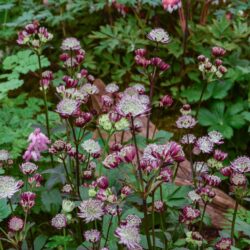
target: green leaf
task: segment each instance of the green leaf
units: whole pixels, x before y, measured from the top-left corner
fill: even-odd
[[[47,190],[43,192],[42,191],[41,198],[45,211],[53,213],[54,211],[54,213],[58,212],[60,207],[61,207],[62,201],[61,194],[59,190],[57,189],[53,189],[51,190]]]
[[[159,144],[163,144],[167,142],[168,140],[169,142],[169,139],[173,137],[173,133],[163,130],[159,130],[155,135],[154,140],[155,141]]]
[[[8,217],[11,213],[11,210],[8,204],[7,203],[7,199],[0,199],[0,222],[4,219]]]
[[[48,237],[44,235],[40,235],[36,237],[34,241],[34,247],[36,250],[40,250],[43,249],[44,246],[48,238]]]

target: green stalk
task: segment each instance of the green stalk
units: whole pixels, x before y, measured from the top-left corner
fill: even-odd
[[[233,245],[235,244],[234,239],[235,224],[237,215],[238,206],[239,204],[237,199],[236,198],[235,206],[234,210],[232,223],[231,230],[231,238],[233,241]]]
[[[154,229],[155,225],[155,215],[154,206],[155,196],[155,192],[153,192],[152,197],[152,230],[153,246],[153,250],[155,250],[155,227]]]
[[[201,219],[199,226],[199,231],[201,234],[203,223],[204,217],[206,209],[208,202],[206,202],[205,201],[204,206]]]

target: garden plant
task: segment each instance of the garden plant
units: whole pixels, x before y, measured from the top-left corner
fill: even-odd
[[[74,0],[29,0],[11,1],[0,0],[0,115],[0,249],[37,250],[45,249],[84,250],[156,250],[160,249],[171,250],[250,250],[250,191],[249,187],[250,165],[249,148],[250,94],[249,78],[250,74],[248,12],[250,8],[250,1],[190,0]]]

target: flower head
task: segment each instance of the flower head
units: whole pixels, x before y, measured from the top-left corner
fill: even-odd
[[[166,95],[162,97],[160,101],[160,107],[168,107],[172,106],[173,102],[173,99],[170,95]]]
[[[51,225],[57,229],[61,229],[66,227],[67,225],[67,220],[65,215],[63,214],[57,214],[56,216],[52,218],[51,223]]]
[[[0,162],[5,162],[9,160],[10,159],[10,155],[8,151],[6,150],[0,150]]]
[[[196,139],[195,135],[191,134],[188,134],[184,135],[181,139],[181,143],[184,144],[194,144],[196,140]]]
[[[97,243],[100,239],[101,238],[101,234],[98,230],[92,229],[93,230],[89,230],[84,233],[84,237],[86,241],[93,243]]]
[[[231,161],[231,165],[230,165],[233,170],[240,173],[245,173],[250,172],[250,158],[246,156],[241,156],[239,157],[232,162]]]
[[[162,0],[162,4],[164,9],[171,13],[175,10],[176,10],[181,7],[182,3],[181,0]]]
[[[36,128],[29,136],[28,140],[30,143],[28,147],[23,156],[23,159],[26,161],[30,161],[32,158],[34,161],[38,161],[39,160],[41,156],[41,152],[42,152],[48,149],[48,144],[50,144],[50,141],[47,136],[42,133],[40,129],[41,128]]]
[[[118,166],[122,161],[119,153],[115,152],[111,154],[110,154],[104,159],[103,164],[105,168],[109,169],[113,169],[117,167],[118,167]]]
[[[117,104],[116,106],[116,110],[121,116],[130,117],[130,116],[135,117],[145,114],[149,109],[148,103],[140,96],[138,94],[132,95],[124,94]]]
[[[62,118],[69,118],[71,116],[75,115],[79,108],[80,104],[81,103],[77,100],[67,98],[63,98],[57,105],[56,112],[58,112]]]
[[[63,40],[61,47],[61,49],[65,51],[74,50],[80,50],[81,48],[80,43],[76,38],[72,37],[68,38],[67,38]]]
[[[115,83],[109,83],[105,88],[106,92],[112,94],[113,94],[119,91],[119,86]]]
[[[119,238],[119,243],[124,245],[129,249],[135,249],[140,248],[140,237],[138,228],[136,227],[131,226],[127,225],[122,225],[118,227],[115,232],[115,236]]]
[[[235,172],[231,174],[230,179],[230,183],[235,186],[245,186],[247,182],[247,179],[245,175],[240,173]]]
[[[69,213],[73,211],[75,207],[75,203],[72,201],[65,199],[62,201],[62,211],[66,213]]]
[[[24,223],[23,219],[19,218],[21,217],[13,216],[13,218],[12,216],[8,222],[8,229],[13,232],[17,232],[22,230],[24,225]]]
[[[215,248],[217,250],[230,250],[231,248],[232,243],[233,243],[231,238],[223,238],[221,239],[216,243]]]
[[[215,175],[204,174],[203,176],[202,176],[204,180],[208,185],[212,186],[216,186],[220,185],[221,181],[221,178]]]
[[[225,143],[223,141],[223,136],[220,132],[216,131],[210,131],[208,134],[209,140],[215,144],[219,144],[218,145]]]
[[[190,115],[182,115],[181,118],[180,116],[176,122],[177,127],[180,128],[189,129],[187,128],[192,128],[196,125],[197,121]]]
[[[85,141],[81,144],[81,146],[87,153],[92,154],[99,154],[101,152],[101,148],[98,142],[92,139],[89,139]]]
[[[31,162],[26,162],[22,164],[21,163],[20,168],[21,172],[26,175],[29,175],[35,172],[38,168],[39,167],[35,164]]]
[[[29,192],[25,192],[21,194],[20,205],[23,207],[24,211],[28,211],[29,210],[35,205],[35,202],[36,194],[32,192],[27,191]]]
[[[201,137],[196,141],[196,145],[201,152],[206,153],[211,153],[213,151],[214,143],[208,138],[210,137],[204,136],[202,137]]]
[[[84,219],[86,223],[97,220],[101,220],[101,218],[104,214],[104,203],[99,200],[94,199],[90,199],[88,200],[82,201],[78,207],[80,211],[78,214],[79,217]]]
[[[152,41],[154,41],[158,43],[161,43],[166,44],[170,42],[170,38],[169,35],[164,29],[160,28],[156,28],[152,30],[147,34],[147,38]]]
[[[15,193],[19,191],[21,186],[21,182],[20,181],[16,181],[13,177],[7,176],[0,176],[0,199],[7,198],[9,198],[10,199]]]
[[[202,243],[203,243],[203,239],[202,235],[198,232],[194,231],[190,232],[192,231],[188,231],[186,234],[187,238],[186,236],[186,242],[191,244],[196,247],[199,246],[197,247],[201,247]]]
[[[200,216],[200,211],[197,209],[195,209],[190,206],[185,206],[182,210],[179,217],[180,222],[187,224],[190,224],[191,223]]]

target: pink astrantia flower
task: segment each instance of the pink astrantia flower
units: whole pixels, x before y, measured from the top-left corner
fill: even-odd
[[[236,173],[232,173],[230,177],[230,183],[235,186],[245,186],[247,182],[247,179],[245,175],[240,173],[234,172]]]
[[[215,143],[213,144],[217,144],[219,145],[224,143],[223,140],[223,136],[220,132],[216,131],[210,131],[208,134],[208,136],[211,142]]]
[[[84,233],[84,237],[86,241],[93,243],[97,243],[100,239],[101,238],[101,234],[98,230],[92,229],[93,230],[89,230]]]
[[[245,173],[250,172],[250,158],[246,156],[241,156],[239,157],[232,162],[231,161],[231,165],[230,165],[233,170],[240,173]]]
[[[61,229],[66,227],[67,225],[67,220],[65,215],[63,214],[57,214],[56,216],[52,218],[51,223],[51,225],[57,229]]]
[[[177,119],[176,124],[178,128],[183,128],[185,129],[192,128],[196,125],[197,121],[190,115],[183,115]]]
[[[231,238],[223,238],[221,239],[216,243],[215,248],[217,250],[230,250],[233,242]]]
[[[162,0],[162,4],[164,9],[171,13],[175,10],[176,10],[181,7],[182,3],[181,0]]]
[[[109,169],[113,169],[117,167],[118,167],[118,166],[122,161],[119,153],[115,152],[111,154],[110,154],[104,159],[103,164],[105,168]]]
[[[21,217],[13,216],[13,218],[12,216],[8,222],[8,229],[13,232],[17,232],[22,230],[24,225],[24,223],[23,219],[19,218]]]
[[[67,51],[73,50],[77,50],[81,49],[80,43],[76,38],[72,37],[68,38],[67,38],[63,40],[61,47],[62,50]]]
[[[202,176],[204,180],[208,185],[212,186],[216,186],[220,185],[221,181],[221,178],[215,175],[204,174],[203,176]]]
[[[160,101],[160,107],[168,107],[172,106],[173,102],[173,99],[170,95],[166,95],[162,97]]]
[[[214,143],[211,141],[210,140],[208,136],[202,136],[204,137],[200,137],[196,142],[196,145],[202,153],[211,153],[213,151]]]
[[[214,152],[214,156],[213,154],[214,159],[216,159],[218,161],[223,161],[227,158],[228,154],[218,149],[217,148]]]
[[[88,199],[90,200],[86,200],[82,201],[78,207],[80,211],[79,211],[78,215],[79,217],[84,219],[86,223],[97,220],[101,220],[101,218],[104,214],[104,205],[102,201],[95,199]]]
[[[129,145],[124,147],[120,150],[119,154],[122,160],[123,160],[128,163],[131,163],[135,157],[136,153],[136,150],[134,146],[133,145]]]
[[[35,205],[35,202],[36,194],[32,192],[27,191],[29,192],[25,192],[21,194],[20,205],[23,207],[24,211],[28,211],[29,210]]]
[[[195,209],[190,206],[185,206],[182,210],[179,217],[179,221],[182,223],[189,224],[191,223],[200,216],[200,211],[197,209]]]
[[[23,156],[23,159],[26,161],[30,161],[32,158],[34,161],[38,161],[39,160],[41,156],[41,152],[42,152],[48,149],[48,144],[50,144],[50,141],[47,136],[44,135],[39,128],[36,128],[34,132],[30,134],[28,140],[30,143],[26,151]]]
[[[26,162],[22,164],[21,163],[20,168],[21,172],[26,175],[29,175],[35,172],[38,168],[38,166],[31,162]]]

